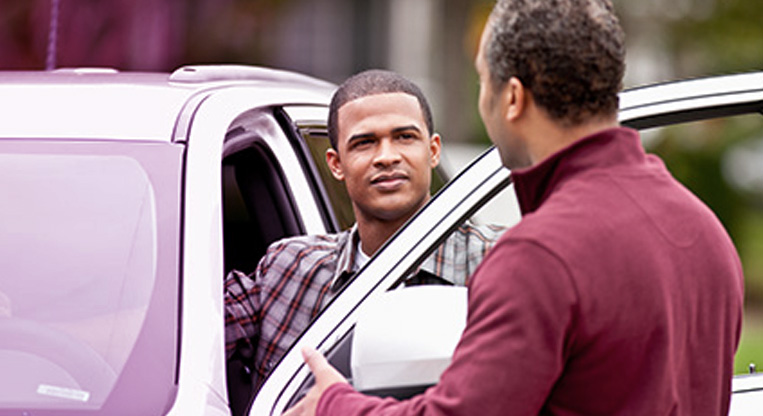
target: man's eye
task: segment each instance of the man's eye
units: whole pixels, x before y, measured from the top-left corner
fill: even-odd
[[[370,146],[373,142],[373,140],[369,139],[361,139],[353,142],[352,147],[354,149],[366,147]]]
[[[408,140],[417,138],[416,137],[416,135],[412,133],[403,132],[398,135],[399,138]]]

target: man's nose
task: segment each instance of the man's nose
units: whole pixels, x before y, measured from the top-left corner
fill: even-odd
[[[379,143],[375,157],[374,162],[378,165],[389,166],[397,163],[400,161],[401,157],[399,150],[395,145],[391,139],[387,138],[383,138]]]

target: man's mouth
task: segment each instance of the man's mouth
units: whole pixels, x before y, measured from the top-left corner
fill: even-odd
[[[405,182],[408,180],[408,176],[402,173],[394,173],[390,174],[384,174],[378,175],[371,180],[372,185],[383,190],[394,190],[400,187]]]

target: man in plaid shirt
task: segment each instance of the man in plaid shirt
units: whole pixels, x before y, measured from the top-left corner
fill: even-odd
[[[373,70],[355,75],[343,83],[332,98],[329,111],[328,129],[332,148],[327,151],[327,162],[335,178],[345,182],[357,222],[351,229],[337,234],[291,237],[272,244],[251,276],[234,270],[225,279],[226,356],[244,362],[252,377],[255,390],[282,356],[328,301],[400,226],[428,201],[432,169],[439,163],[441,140],[433,131],[431,112],[425,97],[415,84],[393,72]],[[445,284],[464,285],[492,244],[504,229],[500,227],[476,227],[466,223],[450,236],[421,266],[419,271],[407,280],[406,285],[425,284]]]

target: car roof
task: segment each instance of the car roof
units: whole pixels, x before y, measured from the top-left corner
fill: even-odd
[[[0,71],[0,138],[27,138],[50,139],[170,141],[176,140],[177,130],[184,131],[180,123],[188,122],[195,110],[210,94],[232,88],[251,89],[250,108],[284,104],[327,104],[335,88],[333,84],[297,73],[267,68],[237,65],[184,66],[171,73],[121,72],[113,69],[95,68],[62,69],[51,71]]]

